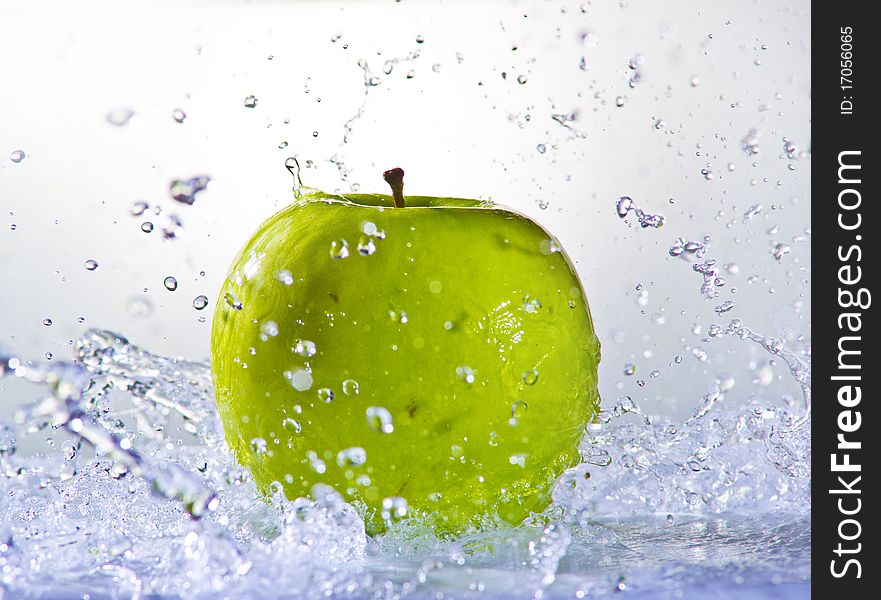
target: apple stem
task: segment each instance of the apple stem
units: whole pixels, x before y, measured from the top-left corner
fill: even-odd
[[[384,180],[388,183],[392,190],[393,199],[395,208],[405,208],[405,202],[403,194],[403,181],[404,171],[400,168],[395,168],[385,171],[383,175]]]

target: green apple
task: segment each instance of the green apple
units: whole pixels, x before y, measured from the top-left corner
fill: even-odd
[[[308,496],[316,484],[330,485],[361,510],[369,533],[381,532],[389,521],[406,513],[427,520],[438,533],[458,534],[500,519],[515,524],[548,505],[552,487],[562,472],[579,461],[578,444],[598,405],[597,370],[600,354],[586,298],[572,263],[552,236],[529,218],[480,200],[403,196],[402,170],[385,172],[394,195],[308,193],[264,222],[233,261],[214,313],[211,349],[216,399],[228,443],[264,492],[278,481],[289,498]]]

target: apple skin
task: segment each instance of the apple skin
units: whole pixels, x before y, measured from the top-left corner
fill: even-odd
[[[215,307],[211,347],[215,395],[228,443],[264,493],[277,480],[289,498],[309,496],[314,484],[329,484],[362,512],[369,533],[382,532],[393,516],[388,498],[406,498],[411,516],[426,520],[439,534],[459,534],[501,520],[514,524],[549,505],[552,486],[563,471],[579,462],[578,443],[598,407],[597,374],[600,351],[584,292],[572,263],[549,234],[527,217],[475,200],[408,196],[406,208],[394,208],[390,196],[366,194],[335,196],[318,192],[302,197],[264,222],[233,262]],[[347,241],[348,256],[342,258],[342,241]]]

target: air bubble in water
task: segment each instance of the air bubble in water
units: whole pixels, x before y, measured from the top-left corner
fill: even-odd
[[[174,291],[178,288],[178,283],[175,277],[171,276],[167,276],[164,280],[163,284],[166,289],[170,291]]]
[[[193,307],[197,310],[202,310],[206,308],[209,303],[208,298],[204,295],[198,295],[193,301]]]
[[[344,239],[339,240],[335,240],[331,242],[330,254],[331,258],[336,259],[343,259],[349,256],[348,242]]]
[[[376,432],[388,434],[392,433],[394,430],[391,413],[386,408],[379,406],[370,406],[365,411],[367,423],[370,429]]]

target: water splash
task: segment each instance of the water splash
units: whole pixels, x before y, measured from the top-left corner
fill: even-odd
[[[0,541],[0,590],[38,594],[74,585],[95,594],[194,598],[221,595],[286,595],[396,598],[443,587],[456,596],[482,592],[511,598],[601,596],[621,590],[649,592],[667,580],[652,576],[652,564],[669,569],[671,560],[692,573],[676,583],[698,586],[707,573],[729,572],[733,565],[753,581],[769,581],[778,574],[792,578],[792,555],[809,556],[809,542],[786,528],[808,528],[810,483],[810,351],[797,352],[734,321],[708,328],[709,340],[727,336],[753,343],[786,362],[804,397],[803,412],[751,402],[734,410],[725,410],[726,381],[715,380],[691,417],[680,423],[649,417],[626,395],[602,410],[581,444],[582,463],[566,472],[555,489],[553,506],[516,528],[497,528],[451,540],[439,539],[406,510],[406,498],[388,498],[383,504],[390,530],[384,535],[368,539],[357,511],[329,488],[312,490],[314,499],[287,500],[278,493],[261,500],[246,470],[237,464],[227,447],[213,400],[208,365],[154,355],[111,332],[91,330],[75,343],[74,361],[32,366],[9,354],[0,354],[0,377],[27,381],[51,393],[24,407],[13,424],[0,423]],[[53,455],[29,456],[17,448],[44,434],[65,437]],[[375,405],[364,414],[380,434],[394,427],[390,412]],[[336,460],[361,462],[362,448],[343,450]],[[654,562],[634,549],[651,547],[666,556]],[[352,395],[357,384],[347,380],[342,392]],[[700,545],[703,559],[688,553]]]

